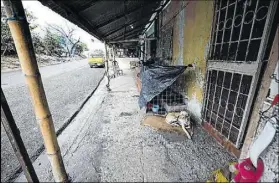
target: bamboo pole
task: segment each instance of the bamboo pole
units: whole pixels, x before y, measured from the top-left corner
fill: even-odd
[[[3,2],[7,16],[8,24],[15,44],[19,60],[21,65],[22,71],[25,76],[25,80],[29,90],[31,97],[37,120],[38,124],[39,124],[47,154],[52,167],[52,171],[56,182],[64,182],[68,181],[68,179],[61,155],[60,149],[58,144],[54,126],[51,114],[49,109],[38,66],[36,59],[29,28],[25,13],[23,7],[22,2],[17,0],[5,0]]]
[[[6,99],[1,86],[1,122],[7,135],[10,142],[19,162],[23,171],[28,182],[39,182],[39,180],[37,176],[31,161],[29,157],[20,134],[20,132],[14,120],[13,116]]]

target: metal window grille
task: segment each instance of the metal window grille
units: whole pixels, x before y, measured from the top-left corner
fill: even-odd
[[[203,107],[203,118],[204,122],[208,122],[221,134],[233,143],[239,149],[242,142],[245,129],[256,88],[257,83],[269,36],[271,27],[278,4],[277,0],[217,0],[215,3],[215,10],[213,25],[211,33],[211,39],[206,78],[207,78],[205,89]]]
[[[211,123],[214,128],[218,130],[224,136],[228,139],[235,144],[239,133],[243,116],[247,102],[249,92],[252,79],[252,76],[248,76],[248,75],[229,72],[220,71],[216,70],[209,70],[208,73],[208,80],[209,84],[207,85],[208,95],[206,95],[207,104],[205,107],[205,120]]]
[[[216,2],[216,10],[215,14],[218,19],[214,29],[213,41],[212,48],[212,52],[210,56],[210,60],[218,61],[222,61],[226,60],[229,61],[252,62],[257,60],[258,53],[263,35],[263,32],[268,15],[270,0],[238,0],[234,1],[220,0]]]

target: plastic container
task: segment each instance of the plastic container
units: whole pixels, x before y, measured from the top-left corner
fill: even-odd
[[[159,109],[159,105],[154,104],[152,107],[152,110],[154,113],[158,113]]]

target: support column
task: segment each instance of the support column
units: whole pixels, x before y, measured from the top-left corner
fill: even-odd
[[[28,182],[39,182],[38,178],[35,171],[31,161],[29,157],[21,137],[20,132],[15,122],[4,94],[1,87],[1,122],[5,130],[9,140],[16,155],[23,171]]]
[[[52,167],[52,172],[54,176],[54,180],[57,182],[64,182],[68,181],[68,179],[61,155],[60,149],[58,144],[54,126],[52,118],[47,101],[36,58],[32,42],[32,40],[28,24],[25,13],[23,7],[22,2],[17,0],[5,0],[3,2],[8,19],[8,24],[14,41],[18,56],[25,79],[26,83],[28,87],[38,124],[39,124],[47,154],[49,160]]]
[[[106,69],[105,73],[106,71],[106,75],[108,82],[106,86],[108,91],[111,91],[110,86],[110,82],[109,67],[109,59],[108,50],[107,46],[109,46],[105,43],[107,42],[103,43],[105,44],[105,68],[106,66],[105,70]]]
[[[113,45],[113,61],[115,61],[115,45]]]

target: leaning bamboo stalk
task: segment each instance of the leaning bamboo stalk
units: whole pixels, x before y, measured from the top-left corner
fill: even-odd
[[[27,84],[35,112],[38,124],[39,124],[48,157],[52,167],[52,171],[56,182],[66,182],[68,179],[63,162],[60,151],[51,114],[49,109],[38,66],[32,42],[32,40],[28,24],[24,10],[21,1],[4,0],[3,2],[7,15],[8,19],[8,23],[15,45],[22,70],[24,74],[26,83]]]
[[[20,132],[16,124],[9,106],[1,86],[1,122],[6,132],[8,138],[17,157],[23,171],[28,182],[39,182],[39,180],[33,166],[28,154],[21,137]]]

